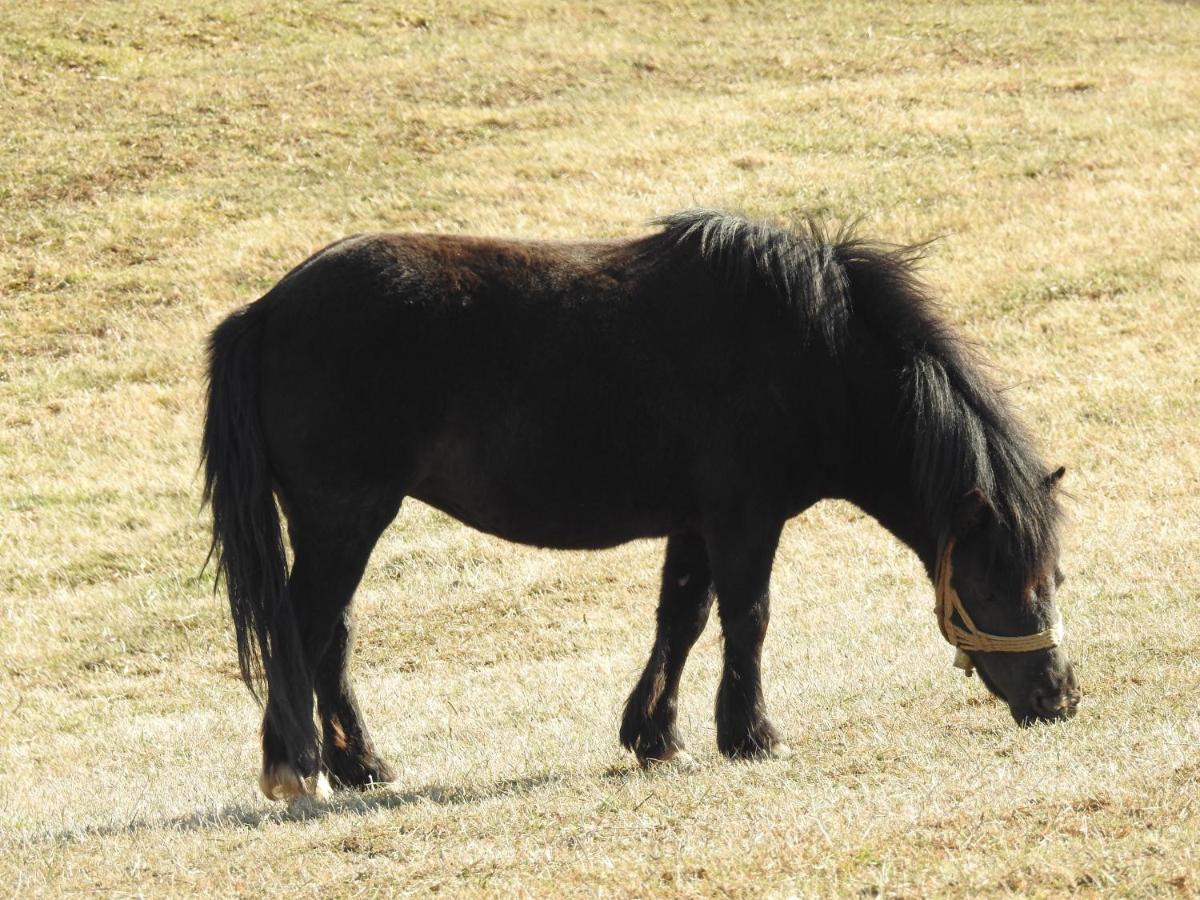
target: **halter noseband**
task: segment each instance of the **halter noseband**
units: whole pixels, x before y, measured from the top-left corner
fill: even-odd
[[[952,572],[951,556],[955,539],[949,538],[941,552],[935,577],[936,602],[935,610],[942,635],[957,650],[954,666],[963,669],[968,678],[975,667],[967,651],[998,652],[1029,652],[1058,646],[1064,640],[1064,627],[1061,617],[1056,614],[1054,623],[1048,628],[1035,634],[1023,636],[999,636],[980,631],[973,622],[951,582]],[[958,625],[953,619],[956,613],[963,626]]]

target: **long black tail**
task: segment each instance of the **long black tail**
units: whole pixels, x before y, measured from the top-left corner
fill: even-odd
[[[296,700],[311,698],[296,617],[287,595],[288,566],[259,411],[259,350],[263,329],[264,306],[260,301],[229,316],[212,333],[209,344],[208,398],[202,443],[204,471],[204,502],[212,504],[213,536],[209,559],[216,558],[218,581],[224,580],[235,630],[241,674],[252,695],[262,703],[265,684],[272,721],[291,752],[298,756],[310,750],[315,737],[310,713],[306,718],[301,711],[310,708]]]

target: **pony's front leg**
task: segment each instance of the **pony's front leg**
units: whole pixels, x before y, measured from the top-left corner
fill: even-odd
[[[712,580],[704,541],[699,535],[681,534],[668,539],[657,617],[657,627],[655,643],[643,673],[627,701],[620,731],[620,743],[635,754],[642,766],[654,761],[668,761],[684,753],[684,742],[676,730],[677,692],[680,678],[690,650],[706,625],[712,602]]]
[[[783,522],[748,522],[740,518],[735,523],[725,522],[709,531],[708,546],[717,595],[718,611],[724,635],[724,666],[716,703],[716,718],[719,750],[733,758],[789,755],[790,751],[782,742],[766,715],[761,680],[761,653],[769,620],[769,584],[772,565]]]

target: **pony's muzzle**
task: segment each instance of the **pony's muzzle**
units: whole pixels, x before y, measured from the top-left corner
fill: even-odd
[[[1081,695],[1079,691],[1075,690],[1055,693],[1046,693],[1040,690],[1034,690],[1031,700],[1031,706],[1037,718],[1045,721],[1071,718],[1076,714]]]
[[[1033,688],[1029,696],[1028,708],[1033,715],[1024,718],[1023,724],[1029,724],[1033,721],[1052,721],[1069,719],[1075,716],[1081,699],[1081,691],[1072,666],[1068,662],[1061,673],[1055,673],[1048,682]]]

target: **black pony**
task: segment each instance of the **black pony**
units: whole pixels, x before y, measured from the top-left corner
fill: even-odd
[[[638,538],[667,536],[655,641],[646,668],[627,703],[619,738],[643,762],[669,759],[684,748],[674,723],[680,672],[716,601],[724,639],[724,668],[716,703],[719,748],[733,758],[785,750],[765,713],[760,674],[772,561],[784,522],[823,498],[845,498],[865,510],[911,548],[952,596],[948,634],[1020,723],[1072,716],[1080,694],[1069,662],[1052,637],[1059,516],[1053,483],[1024,433],[913,275],[916,250],[874,245],[811,225],[789,231],[713,212],[689,211],[663,219],[656,234],[631,240],[559,243],[426,235],[365,235],[336,242],[297,267],[261,299],[227,318],[211,335],[209,396],[203,446],[217,560],[229,594],[243,676],[256,695],[265,683],[262,788],[270,798],[305,794],[327,773],[338,786],[360,786],[392,779],[361,721],[348,672],[351,600],[377,539],[410,495],[492,535],[545,548],[603,548]],[[294,557],[289,573],[276,503],[285,516]],[[1016,644],[965,643],[964,633]]]

